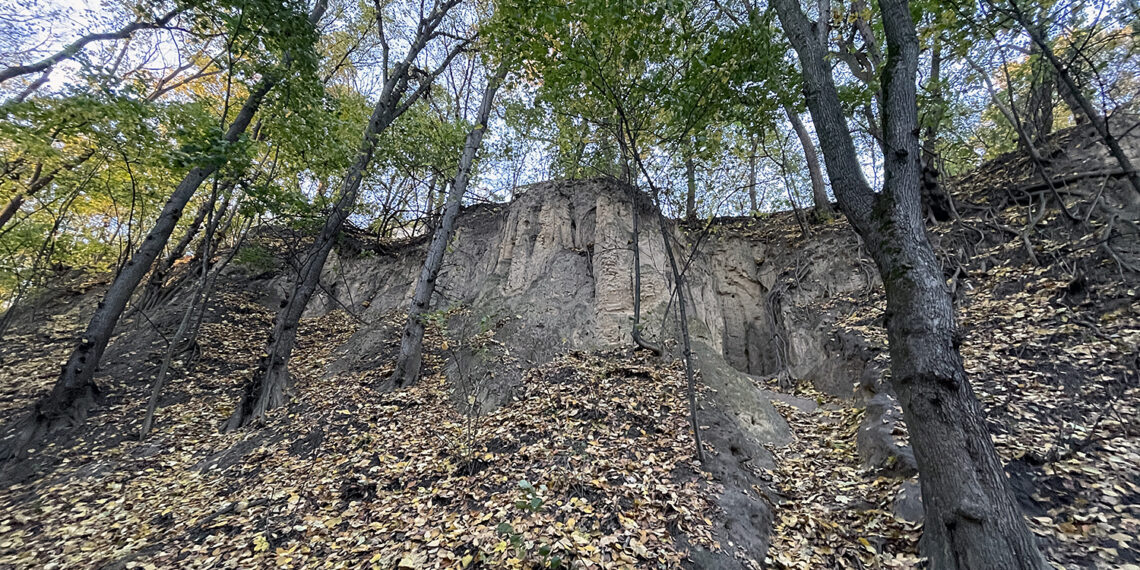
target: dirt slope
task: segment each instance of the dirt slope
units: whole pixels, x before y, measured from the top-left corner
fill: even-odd
[[[628,269],[601,259],[621,238],[596,232],[599,204],[615,225],[629,209],[599,189],[556,185],[515,205],[473,209],[464,219],[472,241],[459,243],[443,298],[457,306],[427,338],[429,372],[419,386],[389,393],[381,385],[396,350],[398,315],[419,246],[344,248],[327,270],[326,290],[304,321],[292,370],[297,380],[293,403],[251,429],[224,435],[216,432],[257,360],[282,276],[253,267],[226,275],[201,339],[201,357],[179,364],[148,441],[137,441],[147,386],[164,346],[160,332],[174,328],[180,302],[124,325],[98,378],[106,400],[84,426],[55,436],[27,459],[0,469],[0,567],[360,567],[791,568],[915,567],[922,516],[912,457],[886,378],[882,290],[852,231],[841,221],[816,226],[804,237],[790,213],[675,229],[684,242],[701,244],[692,264],[702,386],[700,418],[711,460],[694,466],[681,371],[676,362],[631,355],[619,332],[627,322]],[[963,356],[1024,509],[1051,560],[1063,568],[1119,568],[1140,565],[1140,376],[1137,372],[1140,316],[1136,278],[1113,255],[1137,245],[1120,223],[1095,212],[1087,222],[1070,223],[1056,207],[1037,210],[1046,190],[1034,189],[1000,160],[989,174],[963,179],[955,188],[961,220],[932,228],[958,306]],[[10,420],[49,386],[70,338],[96,299],[103,281],[83,276],[66,280],[0,344],[0,413]],[[670,300],[658,258],[663,250],[646,242],[647,308],[654,334],[669,339]],[[1092,178],[1066,186],[1066,204],[1076,215],[1105,203],[1126,210],[1118,183]],[[588,306],[590,314],[544,319],[525,312],[535,298],[547,315]],[[497,364],[513,368],[506,383],[487,380]],[[465,369],[473,355],[490,355],[489,365]]]

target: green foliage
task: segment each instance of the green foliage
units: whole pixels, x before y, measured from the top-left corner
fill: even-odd
[[[273,253],[264,245],[257,243],[247,243],[242,246],[236,254],[234,260],[239,266],[243,267],[252,274],[263,274],[274,270],[278,265],[277,260]]]

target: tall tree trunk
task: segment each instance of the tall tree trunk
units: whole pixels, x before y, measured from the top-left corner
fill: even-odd
[[[19,426],[14,439],[0,451],[0,456],[13,456],[21,453],[34,441],[53,428],[62,425],[82,423],[99,393],[93,377],[118,321],[134,291],[166,244],[180,217],[184,207],[201,184],[218,169],[218,164],[208,163],[193,168],[183,179],[166,203],[154,226],[111,284],[92,317],[86,330],[72,352],[50,394],[35,405],[33,411]],[[226,143],[235,143],[246,130],[264,98],[277,81],[267,75],[256,85],[224,137]]]
[[[642,195],[635,185],[627,182],[627,186],[630,193],[632,212],[631,245],[633,257],[633,321],[631,327],[631,336],[635,344],[639,348],[651,351],[656,355],[662,355],[662,350],[659,345],[648,340],[642,335],[641,316],[641,274],[640,251],[640,214],[642,202]]]
[[[191,169],[176,188],[164,206],[153,227],[131,258],[116,276],[94,312],[87,328],[66,362],[50,394],[36,403],[31,413],[17,425],[13,437],[0,448],[0,458],[21,455],[29,445],[57,426],[82,423],[99,395],[99,390],[93,379],[102,356],[114,332],[115,327],[133,293],[164,248],[186,205],[202,183],[221,167],[217,162],[208,162]],[[245,133],[268,93],[278,83],[280,70],[266,74],[250,89],[250,93],[223,137],[223,143],[234,144]],[[326,0],[318,0],[308,19],[315,26],[328,6]]]
[[[200,277],[196,292],[187,306],[178,327],[170,340],[164,357],[152,386],[139,436],[144,441],[153,425],[158,405],[170,367],[176,355],[186,353],[195,345],[197,333],[219,275],[239,251],[240,247],[233,247],[217,264],[201,263],[199,270]],[[219,231],[219,220],[226,215],[227,208],[223,207],[214,212],[202,241],[204,248],[209,248],[216,243],[213,234]],[[235,209],[220,232],[225,232],[237,213]],[[205,251],[203,257],[208,260],[212,257],[212,251]]]
[[[642,194],[634,182],[634,172],[629,163],[636,158],[626,138],[626,131],[624,127],[624,120],[619,112],[619,118],[617,138],[620,153],[622,173],[623,177],[622,182],[627,188],[630,197],[632,226],[630,244],[633,258],[632,291],[633,316],[631,326],[631,336],[637,348],[648,350],[659,356],[663,353],[660,346],[643,337],[641,322],[641,296],[640,229],[641,207],[644,202]]]
[[[664,247],[671,271],[677,295],[679,314],[679,324],[682,335],[682,355],[684,360],[687,386],[687,397],[690,410],[690,422],[694,437],[695,455],[699,463],[704,464],[705,460],[697,410],[695,376],[692,354],[692,348],[687,311],[686,289],[684,275],[680,270],[673,250],[671,236],[665,216],[662,212],[659,197],[656,201],[656,215]],[[647,177],[649,172],[644,172]]]
[[[206,218],[214,209],[216,194],[200,206],[198,211],[183,235],[166,256],[153,269],[138,299],[131,309],[132,314],[135,310],[148,311],[157,304],[163,286],[169,273],[177,261],[182,258]]]
[[[145,440],[153,424],[154,417],[165,381],[176,351],[179,350],[182,340],[188,331],[197,306],[204,301],[207,290],[209,269],[208,264],[202,264],[199,285],[196,291],[187,305],[182,318],[173,336],[169,342],[158,372],[152,384],[151,393],[139,434],[139,440]],[[209,245],[212,237],[211,232],[216,230],[217,225],[211,219],[210,228],[202,243]],[[201,211],[214,212],[212,206],[217,195],[216,191],[207,205],[203,205]],[[209,260],[210,252],[206,251],[203,256]],[[203,222],[196,217],[196,221],[199,226]],[[186,236],[180,242],[189,242]]]
[[[381,102],[375,107],[355,162],[345,176],[340,193],[315,241],[308,249],[298,270],[296,282],[276,316],[273,329],[268,339],[268,347],[252,380],[246,384],[238,406],[221,427],[222,432],[236,430],[263,416],[267,411],[282,406],[286,401],[286,392],[290,384],[288,365],[295,343],[299,322],[308,302],[319,285],[319,279],[326,260],[344,223],[355,205],[364,173],[374,154],[377,136],[389,126],[394,118],[393,106]]]
[[[802,146],[809,172],[812,187],[814,211],[817,219],[824,220],[830,217],[832,211],[828,197],[818,154],[810,135],[798,114],[789,106],[785,104],[784,110]]]
[[[682,353],[685,365],[688,402],[690,410],[690,422],[694,438],[696,457],[699,463],[704,463],[703,447],[697,413],[695,374],[692,358],[691,340],[687,316],[686,290],[684,276],[677,263],[667,221],[661,206],[660,191],[653,182],[649,172],[640,158],[634,136],[630,131],[627,116],[619,102],[618,111],[622,130],[629,134],[628,148],[623,145],[623,152],[627,150],[652,190],[655,213],[677,294],[679,313],[679,324],[682,334]],[[639,338],[637,325],[640,300],[640,286],[635,287],[635,341]],[[639,193],[635,192],[633,206],[636,226],[639,207]],[[635,263],[639,263],[637,251],[639,247],[635,245]],[[662,354],[661,349],[656,349],[655,354]],[[636,229],[633,236],[637,239]]]
[[[1089,122],[1088,117],[1082,108],[1079,94],[1071,88],[1065,83],[1061,82],[1057,87],[1058,93],[1068,108],[1076,125],[1082,125]]]
[[[411,385],[419,379],[422,364],[424,317],[428,310],[435,288],[436,280],[442,267],[445,250],[454,233],[456,219],[466,191],[475,157],[481,147],[496,92],[508,71],[507,65],[503,62],[490,79],[481,101],[474,128],[468,133],[455,177],[452,181],[440,226],[434,233],[415,290],[401,338],[401,349],[393,372],[388,380],[395,388]]]
[[[887,43],[887,57],[882,74],[885,184],[881,193],[875,193],[864,179],[826,56],[797,0],[772,0],[778,16],[801,62],[806,98],[826,156],[826,167],[841,208],[864,240],[885,282],[892,387],[898,396],[918,461],[926,520],[922,547],[934,570],[967,569],[1043,569],[1048,567],[1018,508],[984,422],[984,412],[973,393],[958,352],[952,302],[940,268],[926,234],[920,207],[920,171],[915,84],[918,56],[917,39],[907,0],[879,0]]]
[[[931,56],[931,68],[927,90],[931,97],[930,114],[927,118],[927,123],[922,136],[922,173],[921,196],[924,212],[937,221],[947,221],[957,218],[953,201],[942,184],[938,163],[937,141],[941,122],[944,115],[944,100],[941,82],[942,52],[942,40],[940,36],[935,36]]]
[[[239,402],[233,413],[220,427],[223,432],[236,430],[263,416],[267,411],[284,405],[290,382],[288,365],[295,343],[299,323],[309,300],[319,286],[319,279],[325,263],[346,220],[355,206],[364,174],[374,155],[380,134],[427,92],[436,77],[445,70],[466,44],[452,49],[439,66],[420,80],[417,88],[405,98],[412,79],[413,63],[433,38],[448,13],[461,0],[447,0],[433,9],[418,25],[417,33],[404,59],[389,73],[362,137],[355,161],[343,178],[341,189],[321,230],[308,250],[298,271],[295,284],[276,315],[273,329],[267,341],[267,348],[253,377],[246,383]]]
[[[1116,160],[1136,193],[1140,194],[1140,176],[1116,138],[1112,133],[1106,118],[1098,113],[1089,100],[1082,92],[1064,64],[1060,61],[1042,33],[1031,25],[1027,17],[1015,0],[1010,0],[1013,16],[1028,32],[1033,42],[1051,65],[1074,101],[1081,109],[1098,134],[1109,149],[1110,153]]]
[[[1054,72],[1051,65],[1047,59],[1043,57],[1039,46],[1031,43],[1030,50],[1030,83],[1028,95],[1026,99],[1025,128],[1034,144],[1040,146],[1052,131],[1055,87]],[[1044,38],[1045,30],[1044,25],[1034,24],[1034,33],[1041,34]]]
[[[757,141],[753,139],[750,150],[749,159],[749,187],[750,215],[756,215],[758,211],[757,194],[757,158],[756,154],[757,148]]]
[[[696,208],[696,186],[695,164],[691,154],[686,157],[685,162],[686,180],[687,184],[686,193],[686,203],[685,218],[687,222],[692,222],[697,219]]]

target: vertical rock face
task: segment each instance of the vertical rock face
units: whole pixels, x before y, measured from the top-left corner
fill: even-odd
[[[468,208],[460,215],[457,234],[447,256],[434,302],[438,308],[459,305],[469,307],[471,316],[494,326],[496,339],[507,347],[520,370],[572,349],[630,348],[633,311],[632,195],[628,188],[602,180],[549,182],[522,188],[513,203]],[[864,372],[858,347],[849,347],[831,337],[826,314],[817,307],[827,297],[864,289],[874,277],[841,250],[859,247],[849,231],[793,247],[784,240],[757,236],[758,222],[741,221],[737,226],[717,226],[708,231],[673,228],[680,263],[687,264],[686,279],[692,303],[690,322],[694,338],[742,373],[769,376],[786,371],[793,378],[811,380],[826,391],[849,396]],[[321,313],[343,305],[359,309],[366,321],[405,307],[410,300],[425,245],[420,242],[381,256],[371,254],[331,258],[322,281],[329,293],[313,300],[309,312]],[[640,240],[642,327],[647,338],[675,347],[677,305],[667,260],[655,217],[644,199]]]

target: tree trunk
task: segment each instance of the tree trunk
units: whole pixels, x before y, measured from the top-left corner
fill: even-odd
[[[756,215],[758,211],[757,194],[756,186],[757,182],[757,158],[756,153],[757,147],[757,143],[754,138],[751,147],[749,157],[749,187],[750,215]]]
[[[1080,99],[1076,92],[1062,81],[1057,87],[1059,96],[1064,101],[1070,112],[1076,125],[1082,125],[1089,122],[1088,118],[1081,106]]]
[[[625,124],[619,112],[619,117],[617,138],[620,154],[623,179],[622,183],[626,186],[630,196],[632,224],[630,245],[633,257],[632,289],[633,316],[631,327],[631,336],[637,348],[648,350],[659,356],[663,353],[660,346],[642,337],[641,316],[641,274],[640,251],[640,222],[641,206],[643,202],[642,194],[634,183],[634,171],[630,166],[631,158],[636,159],[626,139],[626,132],[623,126]]]
[[[245,385],[239,403],[232,414],[219,428],[223,431],[233,431],[261,418],[267,411],[284,405],[290,382],[288,365],[295,343],[299,321],[311,297],[318,287],[321,272],[338,235],[355,205],[365,172],[375,152],[379,136],[397,118],[425,94],[436,77],[445,70],[466,44],[451,49],[439,67],[420,79],[418,87],[405,99],[412,77],[413,63],[435,34],[449,10],[458,4],[460,0],[448,0],[438,6],[418,24],[416,36],[405,57],[387,76],[380,95],[362,137],[355,161],[344,176],[339,194],[321,231],[306,253],[291,294],[287,296],[275,318],[274,327],[267,341],[267,348],[253,377]]]
[[[1039,146],[1046,141],[1048,135],[1052,132],[1055,82],[1052,67],[1047,59],[1042,56],[1040,47],[1035,44],[1030,45],[1030,83],[1028,95],[1026,101],[1025,128],[1034,144]],[[1045,31],[1044,26],[1035,24],[1035,33],[1044,35]]]
[[[183,209],[203,182],[220,168],[219,164],[210,162],[192,168],[171,195],[151,230],[131,258],[116,276],[95,311],[85,332],[72,352],[50,394],[36,403],[32,411],[16,428],[15,435],[0,448],[0,458],[21,455],[30,444],[55,427],[83,422],[100,393],[93,379],[102,356],[112,336],[117,323],[133,293],[164,248],[180,217]],[[279,78],[276,73],[265,74],[253,88],[223,138],[224,143],[233,144],[245,133],[269,91],[277,84]],[[327,5],[326,0],[317,0],[308,20],[315,26],[323,15]]]
[[[206,218],[214,209],[215,197],[212,195],[211,199],[201,205],[197,213],[183,235],[167,255],[153,269],[141,294],[133,307],[131,313],[137,310],[148,311],[157,305],[162,288],[170,271],[174,265],[183,255],[198,232]]]
[[[830,218],[832,211],[828,197],[818,154],[810,135],[798,114],[789,105],[784,105],[784,110],[802,146],[807,164],[812,186],[814,210],[817,219],[824,220]]]
[[[958,217],[952,199],[941,183],[941,178],[938,166],[938,152],[936,146],[941,122],[944,115],[944,101],[941,83],[942,49],[942,41],[940,36],[936,36],[931,52],[931,68],[928,84],[928,91],[932,98],[931,113],[922,136],[922,173],[921,196],[924,212],[937,221],[949,221]]]
[[[631,243],[633,258],[633,320],[631,328],[631,336],[635,344],[639,348],[651,351],[656,355],[662,355],[661,347],[643,337],[641,327],[641,280],[640,245],[640,213],[642,201],[641,193],[633,183],[627,183],[630,194],[632,211],[632,220]]]
[[[668,223],[657,199],[656,215],[664,247],[671,271],[677,295],[679,314],[679,324],[682,335],[682,355],[684,360],[687,386],[687,397],[690,410],[690,422],[694,437],[695,453],[698,462],[704,465],[705,461],[697,410],[695,376],[692,355],[692,347],[687,312],[686,290],[684,277],[678,266],[672,246]],[[649,172],[644,172],[647,177]]]
[[[113,281],[97,308],[87,328],[66,363],[51,393],[36,404],[32,412],[18,429],[15,439],[0,455],[14,455],[22,453],[30,444],[51,429],[62,425],[82,423],[100,391],[92,379],[112,335],[116,325],[134,291],[166,244],[177,223],[186,204],[202,183],[218,169],[218,164],[207,164],[192,168],[171,195],[150,232]],[[276,81],[267,76],[255,87],[227,132],[224,141],[234,144],[245,131],[264,98]]]
[[[919,466],[925,513],[923,549],[935,570],[968,569],[1045,569],[1046,563],[1020,513],[984,422],[984,413],[971,389],[958,352],[952,302],[936,258],[926,235],[920,208],[920,170],[915,83],[918,55],[917,39],[907,0],[879,0],[888,47],[882,76],[885,184],[881,193],[875,193],[864,179],[825,54],[796,0],[773,0],[773,5],[800,60],[809,109],[819,132],[829,176],[842,209],[863,238],[884,280],[888,302],[886,323],[890,350],[891,384],[899,398]]]
[[[355,162],[345,176],[340,194],[314,243],[309,247],[298,270],[297,280],[276,316],[274,326],[267,342],[267,350],[260,360],[258,369],[251,381],[247,383],[237,407],[220,428],[224,432],[238,429],[261,417],[268,411],[284,405],[286,401],[286,392],[290,384],[288,365],[295,343],[299,321],[311,297],[318,287],[320,275],[337,236],[355,204],[365,171],[374,153],[378,135],[386,129],[394,119],[394,105],[388,104],[388,99],[381,99],[374,109]]]
[[[184,353],[192,351],[196,345],[201,326],[206,316],[205,308],[208,303],[214,282],[223,270],[240,251],[246,237],[253,224],[254,219],[250,218],[243,229],[239,221],[238,236],[224,260],[217,264],[211,263],[209,259],[204,259],[196,266],[192,264],[188,274],[192,274],[195,267],[201,272],[203,265],[210,281],[207,285],[206,292],[182,344]],[[216,219],[212,224],[208,224],[206,235],[214,234],[212,239],[208,240],[204,237],[199,247],[209,247],[210,251],[219,251],[221,242],[229,232],[235,219],[239,213],[240,198],[230,197],[223,205],[216,215]],[[226,222],[220,229],[216,229],[219,219],[226,217]]]
[[[188,331],[196,308],[205,302],[210,282],[208,264],[202,263],[201,268],[200,282],[197,290],[185,310],[178,327],[169,342],[158,372],[152,385],[151,393],[139,434],[139,440],[145,440],[153,424],[154,417],[165,381],[175,354],[179,349],[183,339]],[[212,232],[216,231],[217,225],[215,220],[211,220],[210,229],[204,237],[203,242],[208,248],[212,238]],[[212,207],[216,194],[210,198],[209,205],[203,205],[201,211],[213,211]],[[189,236],[184,236],[179,245],[190,242]],[[209,259],[210,251],[205,251],[204,259]],[[196,216],[196,225],[200,225],[203,221]],[[221,214],[215,212],[215,217]],[[194,227],[195,233],[198,228]]]
[[[495,95],[508,70],[505,63],[500,65],[493,77],[489,80],[478,111],[475,127],[468,133],[455,177],[452,181],[440,226],[434,233],[414,293],[401,339],[401,349],[393,372],[388,380],[394,388],[411,385],[419,379],[422,364],[424,317],[428,311],[438,275],[441,269],[446,248],[454,233],[456,219],[466,191],[475,157],[481,146],[489,118]]]
[[[696,208],[696,184],[695,167],[693,158],[690,154],[685,160],[686,180],[687,182],[685,220],[691,223],[697,219]]]

